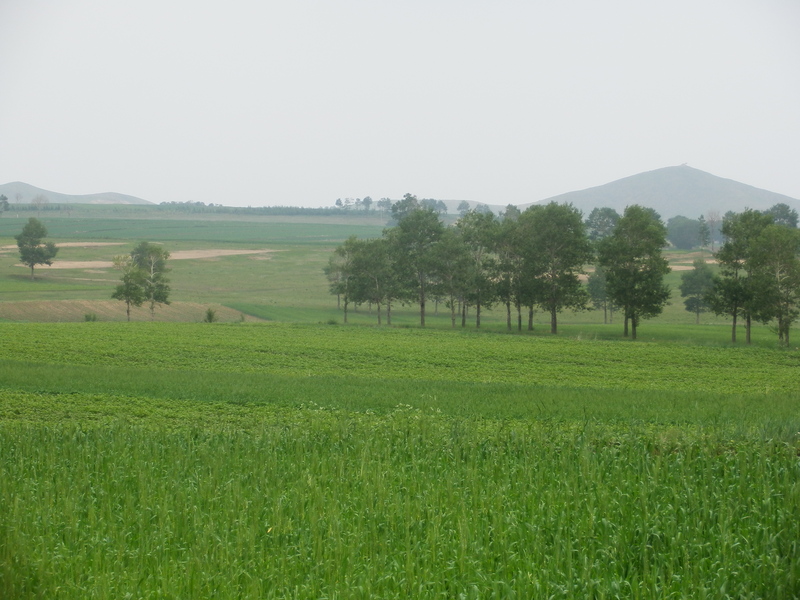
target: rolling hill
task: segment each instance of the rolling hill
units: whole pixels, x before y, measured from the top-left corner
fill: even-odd
[[[778,203],[784,203],[800,212],[800,200],[711,174],[685,165],[663,168],[634,175],[602,185],[578,191],[569,192],[548,198],[533,204],[544,204],[554,201],[560,203],[571,203],[587,215],[594,207],[611,207],[621,214],[627,205],[636,204],[656,209],[665,220],[677,215],[696,218],[711,211],[718,211],[722,216],[728,211],[740,212],[746,208],[765,210]],[[520,206],[523,211],[531,204]]]
[[[23,182],[11,182],[0,185],[0,195],[5,195],[10,203],[17,203],[30,204],[36,196],[42,195],[52,204],[153,204],[150,202],[133,196],[112,192],[82,195],[71,195],[45,190]]]

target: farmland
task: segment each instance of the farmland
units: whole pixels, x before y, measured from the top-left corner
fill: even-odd
[[[108,268],[41,269],[34,282],[14,262],[13,249],[0,256],[0,340],[0,598],[791,598],[800,596],[800,400],[796,387],[800,356],[795,349],[779,348],[769,327],[755,327],[753,346],[730,345],[728,323],[707,315],[698,327],[677,297],[662,317],[644,323],[637,343],[620,339],[620,324],[603,325],[601,313],[565,314],[560,336],[506,331],[503,311],[490,312],[482,329],[450,329],[448,316],[432,314],[428,329],[416,329],[414,307],[398,307],[394,327],[376,327],[374,314],[363,306],[345,327],[320,271],[333,247],[348,235],[380,235],[380,223],[158,217],[140,208],[119,214],[101,210],[46,220],[52,238],[64,245],[57,260],[102,262],[129,250],[141,239],[163,242],[172,253],[207,251],[170,261],[174,303],[123,324],[124,308],[109,299],[117,274]],[[0,245],[10,245],[21,221],[0,220]],[[225,323],[199,323],[206,306],[217,307]],[[689,255],[675,255],[673,265],[692,263]],[[100,320],[83,322],[90,311]]]

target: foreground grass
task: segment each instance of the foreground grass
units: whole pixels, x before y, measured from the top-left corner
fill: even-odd
[[[800,596],[800,399],[796,391],[797,353],[762,347],[697,346],[681,340],[658,344],[396,329],[270,324],[0,324],[0,598],[244,598],[788,598]]]

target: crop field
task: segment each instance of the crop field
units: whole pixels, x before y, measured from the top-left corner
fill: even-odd
[[[695,343],[678,336],[655,343],[593,338],[524,336],[482,332],[281,323],[0,323],[0,598],[791,598],[800,596],[800,399],[797,392],[798,354],[792,350]]]

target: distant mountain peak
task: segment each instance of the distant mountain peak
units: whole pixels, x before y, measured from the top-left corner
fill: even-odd
[[[570,203],[587,214],[595,207],[611,207],[621,214],[628,205],[637,204],[655,209],[665,220],[678,215],[694,218],[712,211],[718,211],[721,215],[728,211],[740,212],[746,208],[765,210],[779,203],[784,203],[800,212],[800,200],[713,175],[685,164],[665,167],[633,175],[595,187],[553,196],[535,204],[544,204],[554,201],[560,203]]]

